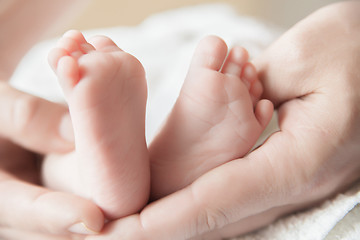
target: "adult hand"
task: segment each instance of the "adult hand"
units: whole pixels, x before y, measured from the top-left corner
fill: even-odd
[[[57,239],[61,240],[74,239],[81,239],[82,234],[93,233],[89,229],[99,232],[103,226],[104,218],[99,208],[90,201],[67,193],[55,192],[40,186],[40,171],[37,156],[26,148],[41,153],[55,152],[62,153],[73,150],[72,133],[72,128],[66,107],[23,93],[11,88],[6,82],[0,82],[0,194],[0,239]]]
[[[316,204],[346,188],[360,177],[360,107],[360,31],[360,2],[354,1],[340,3],[323,8],[296,25],[271,46],[256,62],[265,91],[265,98],[272,100],[277,108],[280,131],[274,134],[260,147],[242,159],[234,160],[215,169],[202,176],[190,186],[149,205],[139,214],[112,222],[106,227],[101,236],[89,236],[87,240],[114,239],[186,239],[201,235],[212,231],[212,235],[202,235],[206,239],[234,235],[252,230],[267,224],[282,215]]]

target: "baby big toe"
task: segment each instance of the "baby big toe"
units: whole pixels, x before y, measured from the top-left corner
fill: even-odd
[[[213,36],[209,36],[200,41],[197,47],[193,56],[190,68],[207,68],[211,70],[219,71],[223,64],[226,57],[227,51],[227,46],[225,42],[221,39],[217,37]]]

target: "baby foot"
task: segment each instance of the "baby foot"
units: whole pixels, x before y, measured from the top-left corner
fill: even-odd
[[[68,31],[58,43],[58,47],[49,54],[49,62],[56,73],[68,104],[74,130],[76,151],[73,163],[76,167],[79,182],[71,186],[74,192],[91,199],[101,208],[109,219],[119,218],[136,212],[147,203],[149,192],[149,172],[148,153],[145,140],[145,110],[147,91],[144,69],[136,58],[118,48],[111,40],[105,37],[97,37],[92,40],[92,44],[88,43],[79,31]]]
[[[248,153],[254,145],[271,118],[273,110],[272,104],[266,100],[259,101],[262,91],[262,86],[258,78],[254,66],[248,62],[248,55],[245,49],[238,47],[233,48],[227,57],[227,45],[217,37],[208,37],[201,42],[196,50],[187,76],[179,96],[163,128],[150,146],[150,153],[152,184],[152,198],[156,199],[182,188],[191,183],[202,174],[226,162],[242,157]]]

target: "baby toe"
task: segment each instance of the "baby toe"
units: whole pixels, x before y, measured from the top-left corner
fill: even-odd
[[[239,77],[240,77],[242,70],[244,66],[247,62],[249,57],[248,53],[244,48],[240,47],[235,47],[231,49],[222,69],[222,73],[232,75]]]
[[[55,48],[51,50],[48,56],[48,60],[49,64],[55,73],[56,73],[57,68],[59,60],[63,57],[68,55],[67,51],[61,48]]]
[[[245,85],[247,86],[254,105],[255,105],[261,96],[263,89],[262,85],[259,79],[258,80],[257,72],[255,68],[252,63],[246,63],[241,74],[241,78]]]
[[[107,37],[103,36],[96,36],[92,38],[88,41],[95,47],[96,50],[103,52],[107,52],[122,51],[116,44],[114,41]]]

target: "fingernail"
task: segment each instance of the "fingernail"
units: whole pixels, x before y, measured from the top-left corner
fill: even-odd
[[[60,136],[67,141],[72,142],[74,142],[74,135],[73,128],[70,116],[69,114],[65,114],[62,118],[61,120],[60,127],[59,132],[60,130]]]
[[[75,234],[94,235],[100,233],[95,231],[94,231],[89,228],[82,222],[79,223],[77,223],[68,228],[68,231]]]

